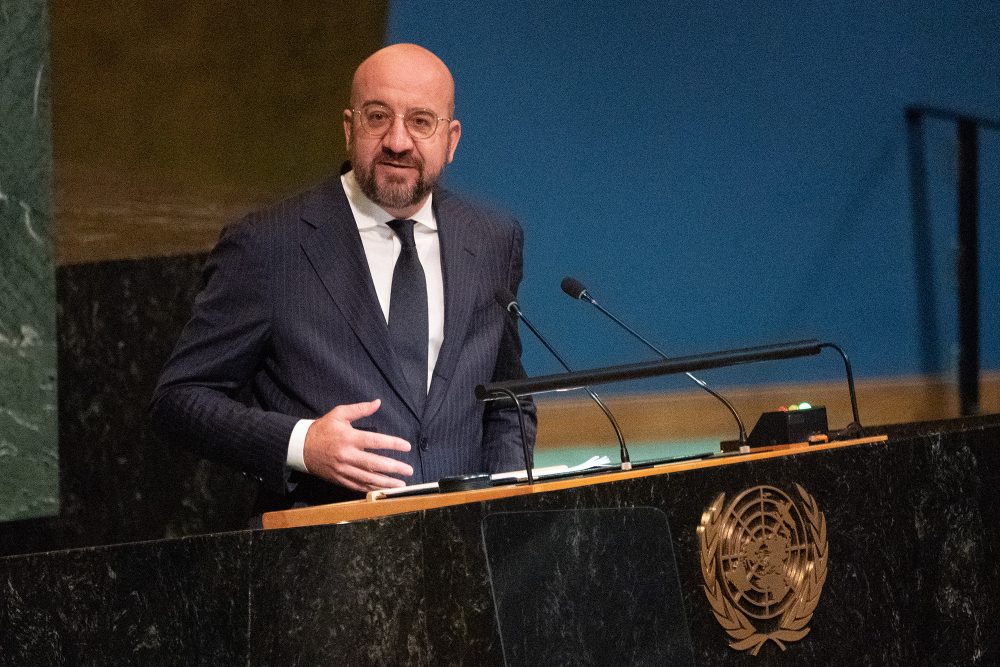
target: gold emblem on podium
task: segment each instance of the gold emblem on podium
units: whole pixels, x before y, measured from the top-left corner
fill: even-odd
[[[704,513],[698,528],[704,589],[715,617],[732,639],[731,648],[756,655],[769,640],[785,651],[787,643],[799,641],[811,630],[808,626],[819,600],[826,577],[828,553],[825,516],[818,508],[814,499],[797,483],[798,500],[773,486],[757,486],[744,491],[723,507],[725,494],[719,494]]]

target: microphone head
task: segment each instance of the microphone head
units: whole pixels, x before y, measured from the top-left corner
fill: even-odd
[[[495,290],[494,295],[497,302],[506,310],[511,313],[516,313],[518,306],[515,295],[508,289],[504,287],[500,287]]]
[[[565,293],[575,299],[579,299],[583,298],[586,291],[585,286],[578,280],[572,277],[566,276],[561,282],[561,288]]]

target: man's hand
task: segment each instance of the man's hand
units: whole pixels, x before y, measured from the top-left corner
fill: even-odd
[[[412,467],[394,459],[372,453],[367,450],[381,450],[410,451],[411,445],[402,438],[354,429],[350,422],[375,413],[380,406],[380,398],[373,401],[338,406],[311,424],[306,434],[303,453],[306,466],[310,473],[357,491],[365,492],[376,489],[405,486],[403,481],[386,475],[391,473],[409,477],[413,474]]]

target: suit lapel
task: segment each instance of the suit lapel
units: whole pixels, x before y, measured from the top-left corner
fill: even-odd
[[[300,244],[327,291],[366,350],[389,384],[414,414],[419,417],[412,402],[400,369],[388,341],[388,329],[377,298],[357,226],[339,178],[333,178],[318,189],[304,205],[302,218],[307,227]]]
[[[434,205],[440,244],[444,285],[445,313],[443,344],[434,370],[422,421],[429,422],[444,402],[464,341],[476,291],[469,288],[476,275],[476,257],[477,253],[472,222],[454,202],[446,191],[436,190],[434,196]]]

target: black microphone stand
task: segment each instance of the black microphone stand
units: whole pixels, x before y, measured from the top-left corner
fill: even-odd
[[[514,315],[525,324],[528,328],[562,366],[568,372],[572,372],[571,368],[547,340],[524,315],[520,309],[517,301],[512,298],[508,301],[507,297],[512,295],[498,293],[497,297],[500,302],[509,301],[505,306],[507,311]],[[616,419],[610,410],[595,392],[588,387],[583,387],[584,390],[603,412],[612,426],[620,447],[621,470],[628,470],[632,468],[630,457],[624,438]]]
[[[589,303],[644,344],[662,359],[669,360],[668,356],[657,347],[616,316],[601,305],[593,298],[579,281],[566,276],[561,283],[562,290],[572,297]],[[739,433],[739,446],[746,445],[747,435],[746,430],[741,418],[733,405],[724,397],[712,389],[702,380],[691,373],[686,371],[686,375],[708,393],[724,404],[737,422]]]

